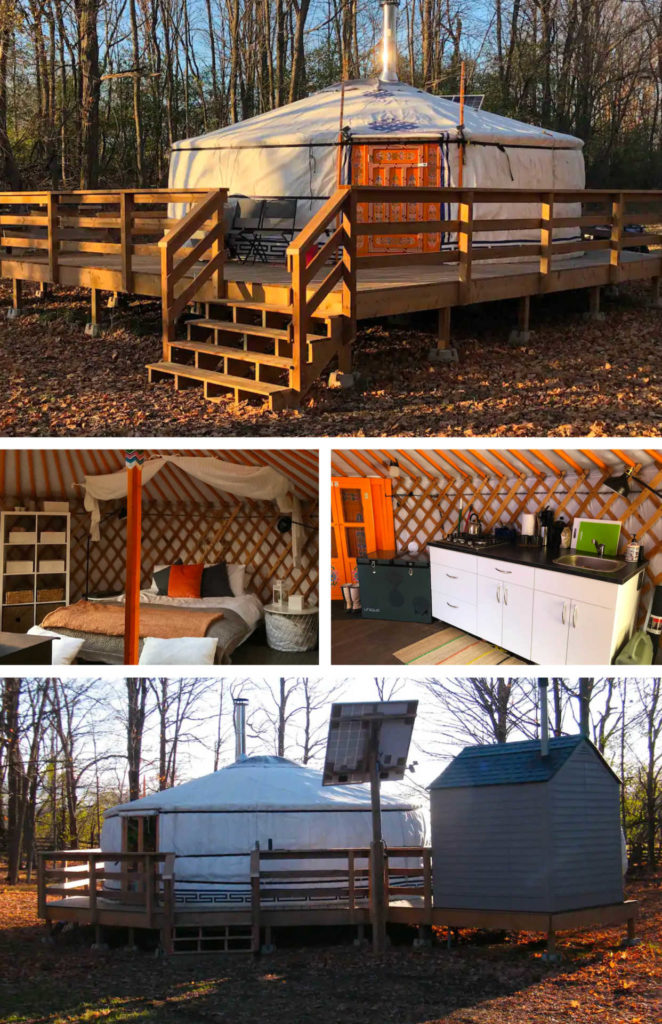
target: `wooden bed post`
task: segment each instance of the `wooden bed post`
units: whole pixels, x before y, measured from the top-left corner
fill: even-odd
[[[127,523],[126,562],[125,613],[124,661],[128,665],[137,665],[139,658],[139,612],[141,569],[141,512],[142,464],[146,458],[142,451],[125,451],[125,458],[127,473]]]

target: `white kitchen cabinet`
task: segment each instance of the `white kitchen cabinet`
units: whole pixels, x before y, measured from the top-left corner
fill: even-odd
[[[528,660],[531,656],[531,636],[534,592],[532,588],[508,582],[497,582],[491,578],[478,575],[477,625],[481,637],[486,640]]]
[[[539,664],[609,664],[634,630],[639,600],[639,575],[622,584],[571,573],[561,572],[469,553],[431,547],[430,552],[432,599],[432,612],[436,618],[474,634],[515,654]]]

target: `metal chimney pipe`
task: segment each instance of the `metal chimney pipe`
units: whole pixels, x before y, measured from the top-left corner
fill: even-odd
[[[397,65],[397,8],[399,0],[382,0],[383,14],[383,65],[380,80],[387,82],[398,82]]]
[[[235,735],[235,761],[246,754],[246,707],[249,701],[244,698],[233,698],[233,720]]]
[[[540,702],[540,747],[541,757],[546,757],[549,753],[549,730],[548,707],[548,678],[539,678],[538,682]]]
[[[579,722],[581,735],[588,738],[590,735],[590,698],[593,679],[586,677],[579,677]]]

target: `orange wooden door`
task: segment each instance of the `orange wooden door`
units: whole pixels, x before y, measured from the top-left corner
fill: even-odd
[[[332,534],[331,538],[332,584],[332,599],[342,599],[341,585],[358,582],[356,558],[381,548],[391,550],[395,547],[390,479],[351,477],[333,477],[332,482]]]
[[[396,144],[371,144],[354,144],[352,151],[352,183],[374,186],[435,187],[441,185],[441,149],[438,143]],[[357,237],[357,252],[362,255],[385,253],[428,252],[438,251],[441,243],[440,234],[418,234],[406,235],[365,235]],[[358,220],[365,222],[408,222],[440,219],[440,205],[430,203],[375,204],[358,207]]]

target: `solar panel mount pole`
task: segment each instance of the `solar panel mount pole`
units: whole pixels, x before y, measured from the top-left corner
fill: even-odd
[[[371,908],[373,953],[381,956],[385,950],[386,938],[385,923],[384,844],[382,833],[380,781],[379,768],[379,753],[380,723],[374,720],[370,726],[371,732],[368,752],[369,756],[373,838],[371,846]]]

